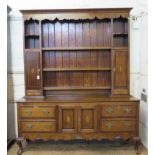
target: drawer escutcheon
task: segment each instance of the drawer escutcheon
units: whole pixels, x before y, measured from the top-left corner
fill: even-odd
[[[110,130],[112,128],[113,124],[111,123],[107,123],[106,125]]]
[[[27,116],[30,116],[32,114],[32,110],[29,110],[25,111]]]
[[[46,110],[47,111],[43,111],[44,116],[45,115],[49,115],[50,112]]]
[[[47,129],[51,128],[51,125],[46,125],[43,127]]]
[[[132,110],[130,108],[126,108],[124,110],[126,113],[130,113]]]
[[[28,123],[26,124],[27,128],[31,129],[33,126],[32,124]]]
[[[113,112],[113,109],[111,107],[107,107],[109,108],[106,108],[106,112],[111,113]]]
[[[126,123],[124,124],[125,128],[129,128],[131,124],[130,123]]]

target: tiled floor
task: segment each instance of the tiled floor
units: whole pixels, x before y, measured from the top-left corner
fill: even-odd
[[[132,144],[133,143],[120,145],[119,143],[95,142],[76,142],[72,141],[74,142],[46,142],[28,143],[28,144],[25,148],[23,155],[136,155],[134,148],[134,145]],[[18,147],[15,143],[8,151],[8,155],[16,155],[17,149],[18,151]],[[148,154],[146,149],[143,146],[141,155],[146,155]]]

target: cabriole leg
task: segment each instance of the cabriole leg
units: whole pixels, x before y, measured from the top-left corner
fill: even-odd
[[[24,143],[26,143],[26,139],[24,137],[20,137],[16,139],[16,143],[18,144],[19,148],[18,152],[17,150],[17,155],[21,155],[23,152],[24,147]]]
[[[140,154],[141,152],[141,146],[142,148],[141,139],[138,137],[134,137],[133,140],[134,141],[136,154]]]

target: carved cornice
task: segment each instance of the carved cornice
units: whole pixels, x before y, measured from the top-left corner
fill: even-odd
[[[130,8],[125,8],[127,9],[122,8],[124,9],[83,9],[65,10],[22,10],[21,12],[23,13],[25,21],[26,20],[32,19],[39,20],[43,20],[45,19],[50,20],[55,22],[58,21],[63,22],[68,21],[72,21],[95,20],[93,19],[99,20],[103,20],[113,18],[119,18],[120,16],[123,18],[128,18],[129,14]]]

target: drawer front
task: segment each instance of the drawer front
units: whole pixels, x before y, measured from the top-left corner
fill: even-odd
[[[56,114],[56,108],[54,107],[37,107],[33,106],[35,107],[21,107],[20,110],[20,117],[31,118],[31,117],[34,118],[55,118]]]
[[[56,125],[55,121],[43,122],[37,122],[27,121],[23,121],[25,122],[21,122],[21,128],[22,132],[55,132],[56,130]]]
[[[136,121],[134,120],[101,120],[100,123],[100,130],[103,132],[119,132],[117,131],[121,132],[124,131],[128,132],[131,131],[135,131],[136,129]]]
[[[119,117],[123,116],[123,117],[127,116],[128,117],[132,116],[132,117],[136,116],[136,106],[134,105],[104,105],[106,106],[102,106],[101,109],[101,117]]]

